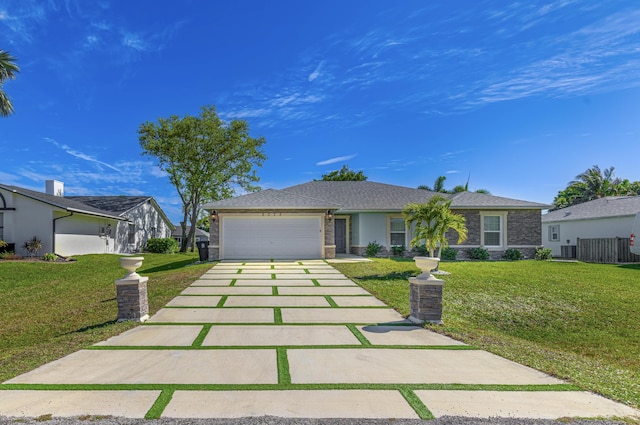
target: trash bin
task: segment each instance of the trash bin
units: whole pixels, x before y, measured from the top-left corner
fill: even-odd
[[[197,241],[196,244],[198,248],[199,256],[199,260],[202,261],[208,261],[209,254],[208,252],[208,248],[209,242],[207,241]]]

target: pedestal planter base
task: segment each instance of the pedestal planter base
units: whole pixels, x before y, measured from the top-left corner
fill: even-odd
[[[428,323],[443,324],[442,319],[442,298],[444,281],[432,277],[429,279],[409,278],[410,286],[410,315],[409,320],[418,324]]]
[[[115,281],[117,291],[118,313],[118,322],[132,320],[130,321],[145,322],[149,317],[149,311],[147,289],[147,285],[148,277],[140,277],[136,279],[121,279]]]

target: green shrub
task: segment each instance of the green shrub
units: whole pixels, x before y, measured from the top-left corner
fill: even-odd
[[[365,252],[367,257],[375,257],[381,251],[383,247],[375,241],[374,242],[370,242],[367,247]]]
[[[441,260],[455,261],[458,253],[458,250],[448,247],[442,249],[440,256]]]
[[[468,255],[470,259],[479,260],[488,260],[489,258],[489,254],[488,250],[482,247],[476,247],[478,248],[473,248],[468,250]]]
[[[0,240],[0,248],[3,248],[8,246],[8,243],[1,239]]]
[[[406,247],[403,245],[399,246],[392,246],[391,251],[392,249],[393,256],[399,257],[403,256],[405,251],[406,251]]]
[[[542,261],[547,260],[551,260],[552,258],[552,252],[551,248],[538,248],[536,249],[535,258],[536,260],[540,260]]]
[[[22,257],[18,255],[17,255],[12,251],[8,251],[4,252],[0,252],[0,259],[7,260],[14,260],[21,259]]]
[[[522,252],[517,249],[511,248],[509,249],[508,249],[504,252],[503,257],[504,258],[508,260],[514,260],[512,261],[518,260],[522,260],[523,256]]]
[[[421,245],[416,245],[413,249],[417,254],[419,256],[428,256],[429,254],[428,249],[425,247],[427,246],[423,244]]]
[[[176,240],[172,238],[152,238],[147,241],[146,248],[147,251],[152,253],[167,254],[175,253],[178,249],[178,244]]]
[[[43,260],[52,262],[57,261],[57,257],[58,258],[55,254],[51,253],[45,253],[43,257]]]

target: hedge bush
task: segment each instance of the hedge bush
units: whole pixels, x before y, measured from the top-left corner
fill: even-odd
[[[488,250],[482,247],[476,247],[478,248],[473,248],[468,250],[468,255],[470,259],[479,260],[488,260],[489,258],[489,254]]]
[[[176,252],[178,249],[178,244],[176,240],[172,238],[152,238],[147,241],[146,248],[147,251],[152,253],[169,254]]]

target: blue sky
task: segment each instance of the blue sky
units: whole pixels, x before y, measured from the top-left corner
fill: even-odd
[[[439,174],[447,177],[446,188],[465,183],[470,175],[470,189],[484,188],[496,195],[548,203],[578,174],[597,163],[602,168],[616,166],[616,176],[640,181],[640,4],[636,0],[493,1],[300,1],[126,0],[64,1],[0,0],[0,47],[16,57],[22,72],[4,85],[17,113],[0,121],[0,182],[44,191],[44,179],[62,180],[69,195],[153,195],[173,220],[179,221],[180,203],[177,194],[152,158],[141,156],[137,133],[141,123],[172,115],[198,114],[201,105],[213,104],[224,119],[240,118],[249,121],[252,136],[265,136],[268,159],[258,172],[263,188],[281,188],[311,180],[344,165],[364,171],[370,180],[413,187],[433,183]]]

